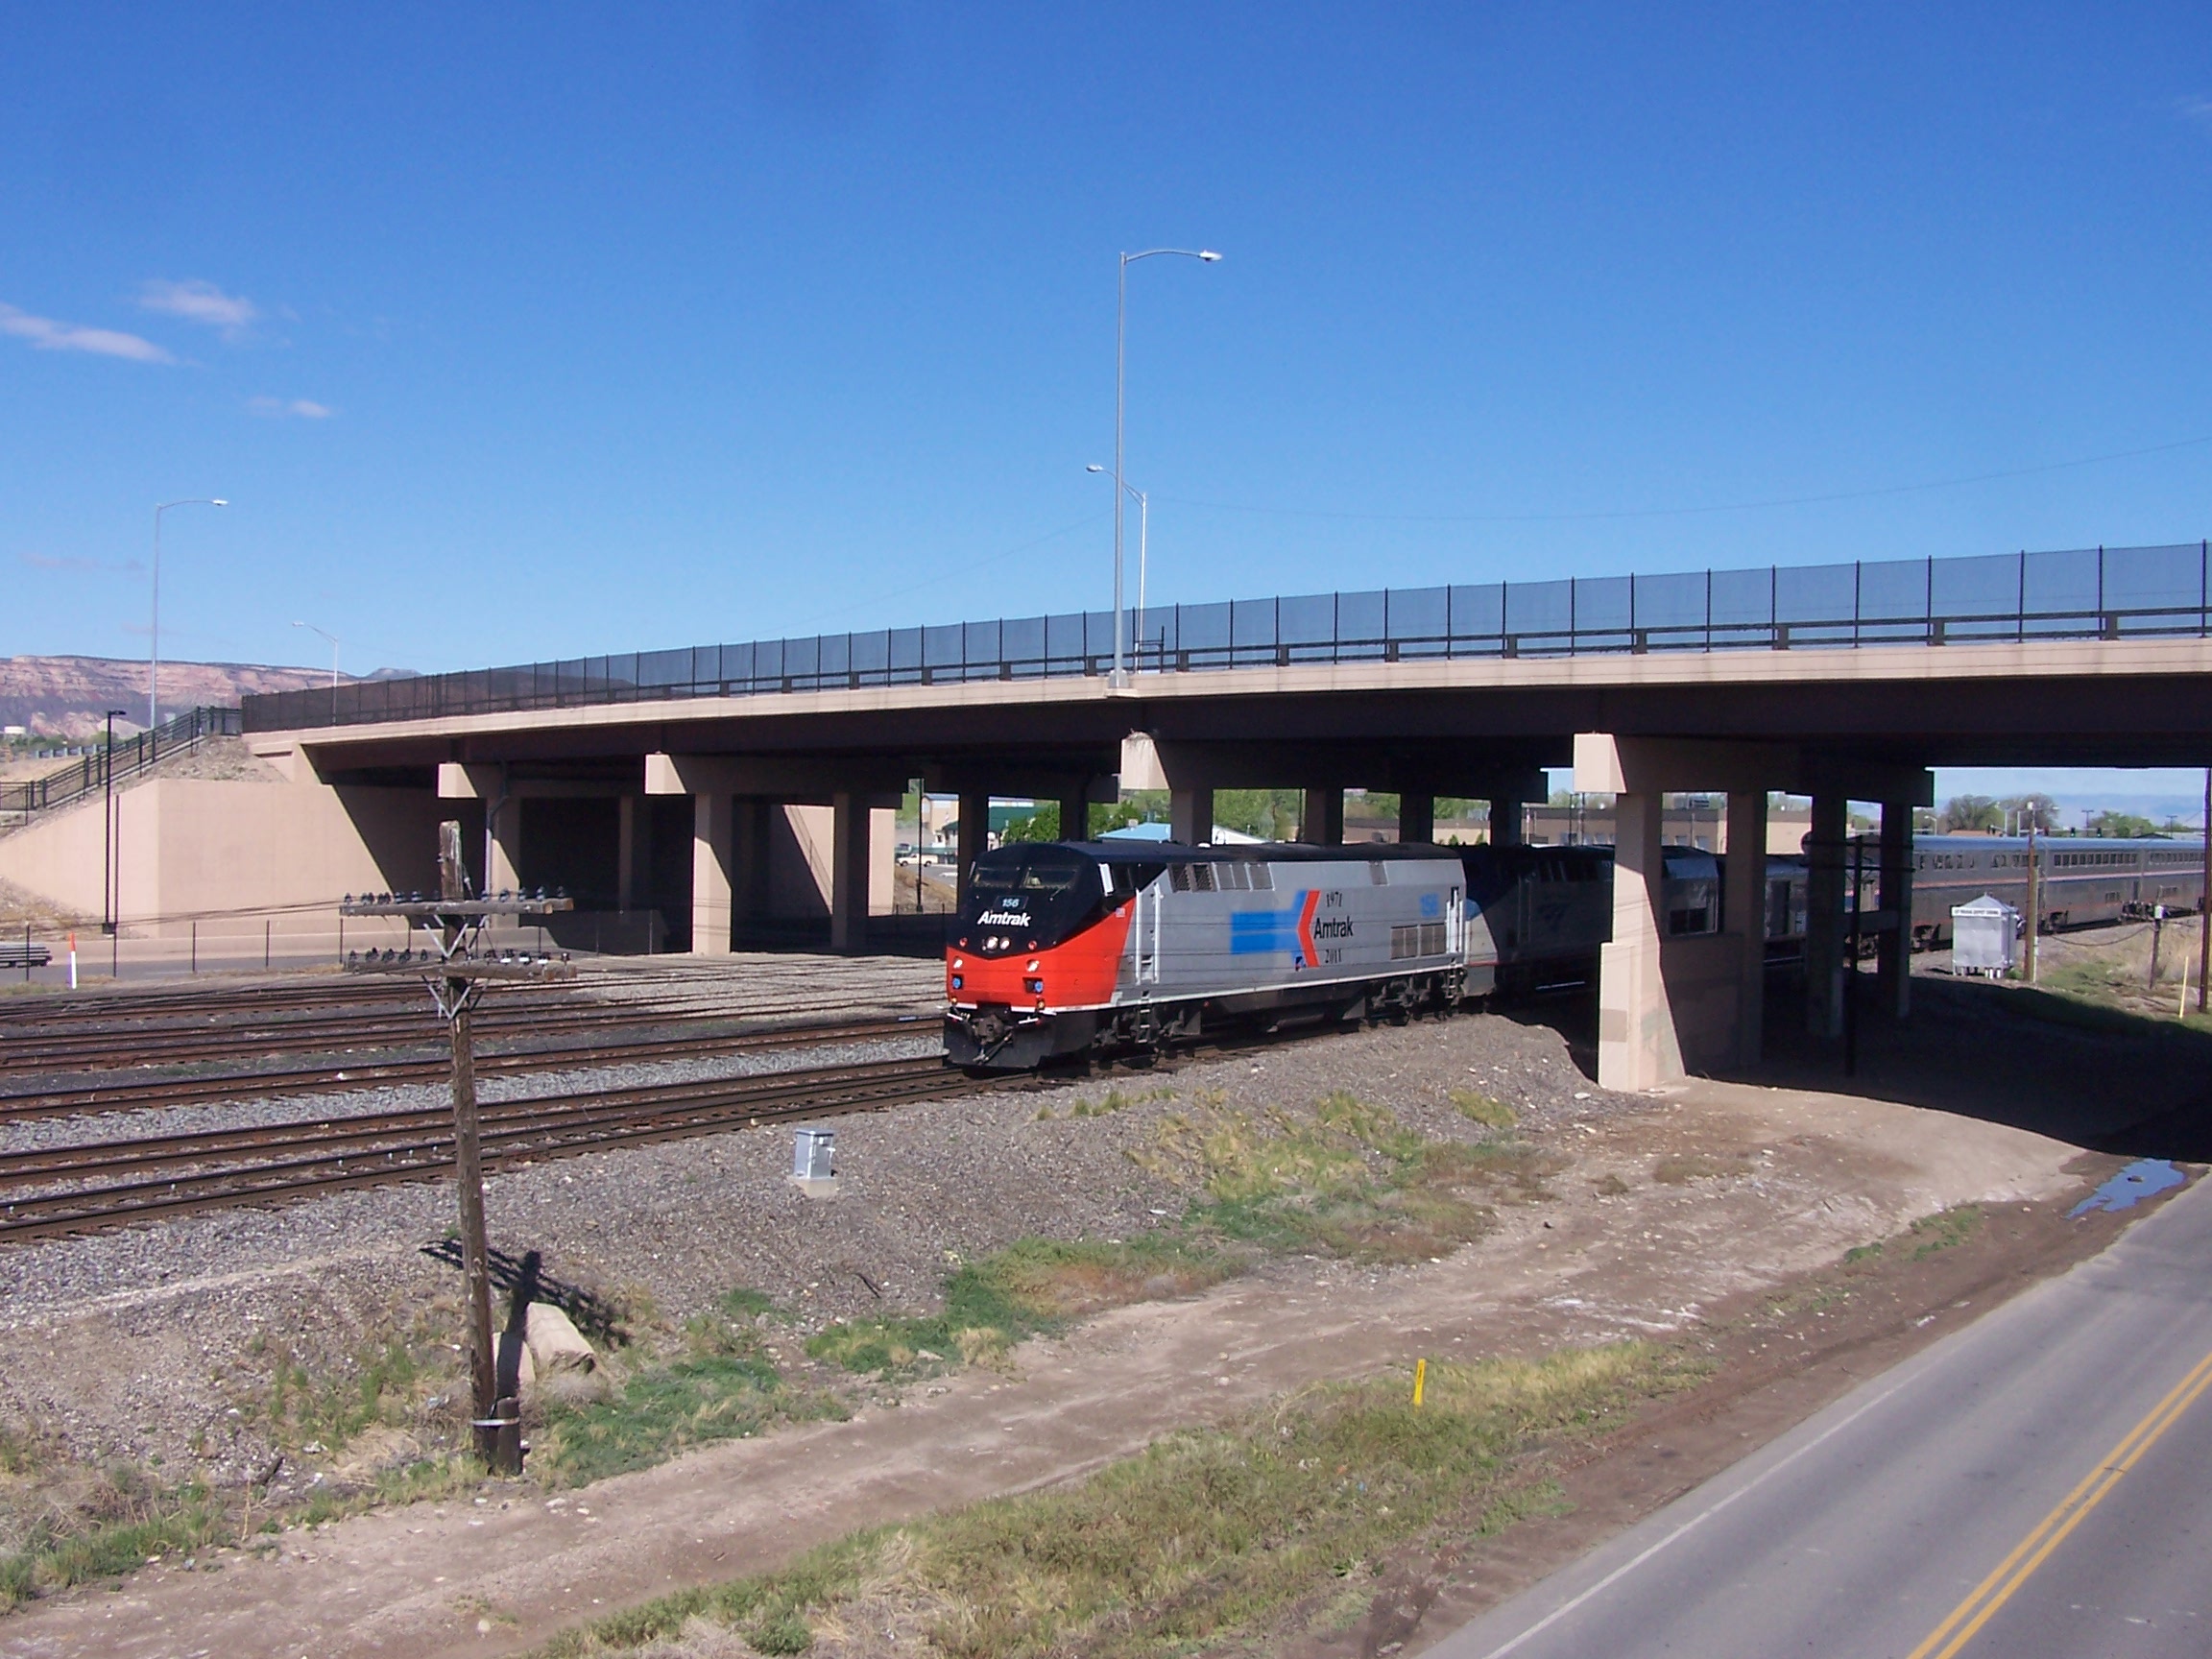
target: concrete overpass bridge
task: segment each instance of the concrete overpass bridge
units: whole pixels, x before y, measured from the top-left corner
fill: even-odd
[[[1208,835],[1214,789],[1256,786],[1305,788],[1309,838],[1340,839],[1345,787],[1399,791],[1405,839],[1427,838],[1437,794],[1489,799],[1501,837],[1516,832],[1519,802],[1543,798],[1545,767],[1574,766],[1577,788],[1620,795],[1615,926],[1600,987],[1600,1078],[1623,1088],[1757,1054],[1763,998],[1759,930],[1767,791],[1811,795],[1815,935],[1809,944],[1809,1016],[1815,1031],[1834,1029],[1842,993],[1840,917],[1848,802],[1881,806],[1883,914],[1909,912],[1911,807],[1932,802],[1932,766],[1981,764],[2201,765],[2212,756],[2212,551],[2203,543],[1330,594],[1169,608],[1133,617],[1134,672],[1116,683],[1108,612],[787,639],[525,665],[246,699],[248,740],[294,780],[348,794],[476,804],[490,886],[549,882],[589,862],[623,910],[679,894],[691,950],[716,952],[769,903],[794,807],[813,810],[833,948],[860,949],[869,908],[870,847],[910,779],[962,798],[962,868],[976,851],[992,794],[1058,799],[1068,817],[1123,787],[1167,788],[1178,838]],[[1657,904],[1661,795],[1689,789],[1727,793],[1731,931],[1710,939],[1665,940]],[[1884,934],[1884,992],[1902,1010],[1908,986],[1900,933]],[[427,882],[397,852],[380,860],[395,887]]]

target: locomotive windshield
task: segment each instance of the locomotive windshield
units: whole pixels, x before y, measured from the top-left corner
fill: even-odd
[[[1063,939],[1101,910],[1107,892],[1097,864],[1062,846],[1022,844],[986,853],[973,866],[963,930],[979,951],[995,949],[985,941],[1001,938],[1007,942],[996,949],[1035,950]]]

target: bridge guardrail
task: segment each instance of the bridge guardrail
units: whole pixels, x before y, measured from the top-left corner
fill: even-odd
[[[1351,661],[1570,656],[1591,654],[1957,644],[2050,639],[2203,637],[2212,633],[2212,543],[2111,548],[1327,593],[1131,611],[1132,668],[1150,673]],[[604,656],[245,697],[244,731],[273,731],[647,701],[905,685],[1104,675],[1113,665],[1113,613],[1103,611]]]

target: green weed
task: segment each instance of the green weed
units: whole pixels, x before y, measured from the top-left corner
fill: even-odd
[[[1507,1103],[1471,1090],[1455,1090],[1451,1094],[1452,1102],[1461,1115],[1481,1125],[1503,1131],[1508,1131],[1518,1127],[1519,1116],[1515,1109]]]
[[[1984,1220],[1980,1206],[1966,1205],[1916,1219],[1911,1224],[1911,1235],[1919,1240],[1910,1259],[1916,1262],[1965,1241]]]
[[[807,1340],[807,1354],[861,1374],[910,1374],[957,1362],[989,1362],[1028,1336],[1062,1329],[1070,1319],[1148,1297],[1188,1293],[1228,1277],[1239,1263],[1216,1248],[1149,1234],[1125,1242],[1026,1238],[974,1262],[957,1265],[946,1282],[943,1311],[923,1317],[888,1317],[837,1324]]]
[[[721,1296],[713,1310],[685,1321],[680,1355],[637,1367],[604,1399],[547,1402],[544,1429],[533,1438],[529,1471],[548,1486],[576,1486],[667,1460],[692,1446],[751,1435],[778,1422],[843,1415],[832,1400],[790,1388],[761,1347],[756,1322],[779,1311],[763,1293],[743,1286]]]

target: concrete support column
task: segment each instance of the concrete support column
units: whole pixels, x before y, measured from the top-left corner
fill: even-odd
[[[1617,836],[1612,937],[1600,952],[1599,1082],[1605,1089],[1638,1092],[1681,1077],[1684,1069],[1661,966],[1662,795],[1656,790],[1621,793],[1617,803]]]
[[[1089,840],[1089,805],[1086,789],[1081,786],[1063,790],[1058,802],[1061,841]]]
[[[1730,791],[1726,801],[1726,854],[1723,902],[1724,930],[1740,938],[1742,954],[1737,984],[1737,1065],[1755,1066],[1762,1056],[1767,910],[1767,791],[1761,789]]]
[[[1524,805],[1518,798],[1497,797],[1488,802],[1490,843],[1495,847],[1518,847],[1524,843]]]
[[[1878,936],[1878,971],[1880,1004],[1901,1019],[1909,1015],[1912,900],[1911,805],[1887,800],[1881,806],[1878,909],[1894,919],[1894,928]]]
[[[869,796],[841,791],[832,795],[832,832],[830,938],[831,950],[841,953],[859,953],[865,949],[869,903],[869,862],[872,824]]]
[[[964,911],[971,887],[971,874],[974,863],[988,848],[990,796],[986,792],[963,791],[958,798],[956,829],[956,887],[959,903]]]
[[[1398,838],[1401,843],[1429,843],[1434,839],[1434,794],[1428,792],[1402,792],[1398,828]]]
[[[640,907],[651,889],[651,810],[649,797],[626,794],[618,800],[618,839],[616,868],[617,909],[625,912]]]
[[[733,919],[757,922],[766,918],[769,908],[771,842],[775,826],[782,811],[781,804],[770,798],[757,796],[733,797],[732,905]]]
[[[520,890],[521,844],[521,804],[517,798],[503,794],[487,805],[487,836],[486,887],[488,894]]]
[[[693,955],[719,956],[732,953],[733,833],[733,797],[717,790],[693,793],[693,838],[691,932],[690,950]]]
[[[1808,903],[1805,954],[1808,1035],[1832,1039],[1842,1034],[1845,960],[1844,899],[1847,875],[1848,798],[1832,790],[1813,794],[1810,832],[1805,843],[1808,870]]]
[[[1305,790],[1299,838],[1304,844],[1339,845],[1344,842],[1344,790],[1339,786],[1309,787]]]
[[[1176,787],[1170,791],[1170,835],[1172,840],[1187,845],[1200,845],[1211,841],[1214,819],[1214,790],[1210,787]]]

